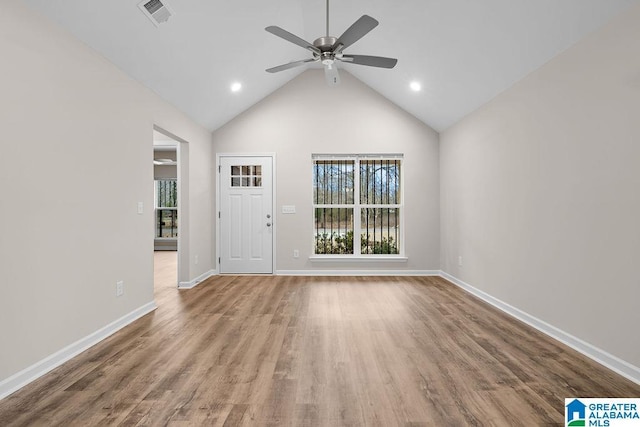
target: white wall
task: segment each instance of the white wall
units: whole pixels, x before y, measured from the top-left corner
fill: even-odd
[[[391,103],[347,72],[341,72],[342,84],[334,89],[326,86],[322,70],[313,69],[305,72],[276,92],[214,133],[214,152],[219,153],[248,152],[275,152],[277,164],[277,202],[274,211],[277,230],[277,270],[281,272],[346,269],[357,270],[377,270],[381,269],[414,271],[437,270],[439,266],[439,202],[438,136],[436,132]],[[308,260],[312,250],[312,153],[404,153],[406,253],[409,259],[407,263],[321,263]],[[296,205],[296,215],[282,215],[281,205]],[[292,255],[294,249],[300,250],[300,258],[294,259]]]
[[[0,289],[0,382],[153,300],[153,124],[158,125],[188,141],[190,158],[188,215],[193,233],[186,237],[186,253],[200,255],[200,265],[189,264],[183,273],[192,279],[212,268],[212,242],[211,135],[70,35],[28,9],[17,0],[3,1],[0,16],[0,51],[3,55],[0,70],[0,134],[2,161],[0,180],[3,184],[0,211]],[[115,298],[116,280],[125,280],[125,295]],[[136,213],[137,201],[143,201],[145,208],[143,216]]]
[[[640,323],[640,281],[638,271],[640,257],[640,7],[636,7],[563,53],[457,124],[441,134],[441,191],[442,269],[465,282],[552,325],[636,366],[640,366],[640,342],[637,328]],[[463,256],[463,267],[458,267],[458,256]]]

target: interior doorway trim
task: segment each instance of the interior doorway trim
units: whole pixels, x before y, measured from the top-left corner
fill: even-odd
[[[188,203],[188,178],[188,159],[188,141],[181,138],[157,125],[153,124],[153,130],[175,141],[176,145],[177,173],[178,192],[177,196],[178,202],[178,216],[180,226],[177,239],[177,267],[176,288],[184,280],[184,276],[188,276],[189,244],[188,236],[183,231],[188,232],[189,228],[188,212],[186,208]]]
[[[272,267],[270,275],[276,275],[277,255],[276,248],[278,223],[277,214],[277,207],[276,203],[277,197],[277,179],[276,181],[277,172],[276,153],[272,152],[261,153],[250,152],[252,153],[216,153],[216,168],[215,175],[216,183],[215,210],[214,212],[216,225],[215,228],[216,251],[215,262],[216,271],[220,272],[221,237],[220,230],[220,219],[218,214],[221,206],[220,202],[221,184],[220,174],[221,166],[221,158],[226,157],[267,157],[271,158],[272,166],[272,255]]]

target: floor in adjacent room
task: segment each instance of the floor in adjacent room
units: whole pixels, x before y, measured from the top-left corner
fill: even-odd
[[[215,276],[191,290],[176,289],[175,252],[155,254],[166,259],[156,271],[156,300],[160,308],[0,402],[0,425],[213,425],[258,425],[329,426],[352,425],[405,426],[526,425],[564,424],[564,397],[640,397],[640,386],[631,382],[493,308],[438,277],[337,277]]]

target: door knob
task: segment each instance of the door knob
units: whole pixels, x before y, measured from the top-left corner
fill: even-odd
[[[271,225],[271,223],[266,223],[266,224],[269,228]]]
[[[271,218],[271,216],[272,215],[268,214],[266,216],[267,219]]]

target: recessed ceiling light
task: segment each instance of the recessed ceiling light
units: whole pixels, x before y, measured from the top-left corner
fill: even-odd
[[[411,90],[417,92],[421,90],[421,85],[419,82],[415,81],[411,82],[409,86],[410,86]]]
[[[230,88],[232,92],[239,92],[242,88],[242,84],[238,82],[234,82],[231,86]]]

